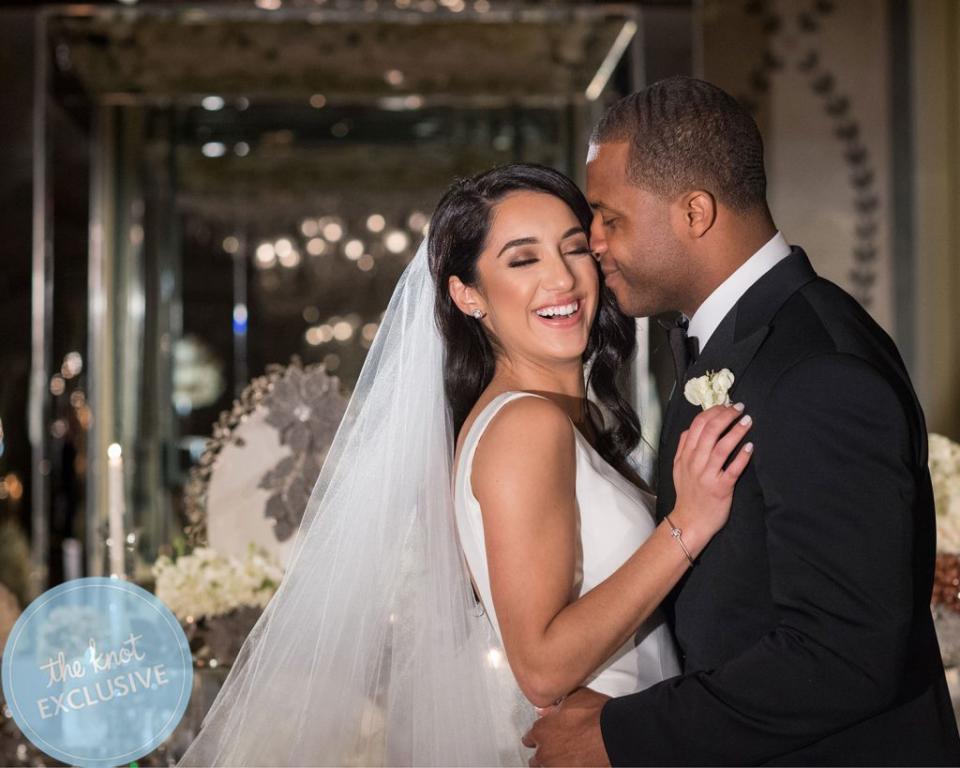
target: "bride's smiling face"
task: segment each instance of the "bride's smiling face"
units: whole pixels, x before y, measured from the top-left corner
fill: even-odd
[[[524,190],[511,193],[498,202],[491,211],[488,233],[476,264],[478,280],[475,286],[465,286],[456,278],[452,278],[450,288],[454,300],[468,314],[477,308],[486,313],[481,322],[507,355],[547,364],[563,361],[579,361],[586,349],[598,305],[599,280],[598,269],[589,246],[588,234],[567,204],[550,194]]]

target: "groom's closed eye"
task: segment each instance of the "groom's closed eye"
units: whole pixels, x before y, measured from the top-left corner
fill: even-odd
[[[621,218],[623,211],[618,209],[613,208],[601,201],[597,201],[589,204],[593,211],[595,220],[598,216],[602,224],[607,226],[617,221]]]

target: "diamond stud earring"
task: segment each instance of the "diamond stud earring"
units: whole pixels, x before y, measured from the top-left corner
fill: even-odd
[[[480,320],[486,315],[481,309],[476,309],[471,312],[473,318]]]

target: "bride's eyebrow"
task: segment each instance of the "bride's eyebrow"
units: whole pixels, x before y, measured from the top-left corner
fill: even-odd
[[[511,248],[524,245],[539,244],[539,239],[532,236],[519,238],[509,241],[502,247],[497,256],[498,259],[505,251]],[[577,234],[587,235],[585,231],[581,226],[575,226],[568,230],[561,237],[561,241]]]
[[[539,240],[535,237],[530,236],[528,237],[520,238],[509,241],[503,246],[497,256],[498,259],[506,250],[523,245],[538,244]]]

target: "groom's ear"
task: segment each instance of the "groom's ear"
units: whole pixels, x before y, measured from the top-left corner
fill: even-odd
[[[689,235],[695,238],[700,238],[710,230],[716,221],[717,213],[717,207],[716,200],[712,194],[703,190],[696,190],[685,194],[681,200],[684,219],[684,225]]]

